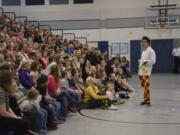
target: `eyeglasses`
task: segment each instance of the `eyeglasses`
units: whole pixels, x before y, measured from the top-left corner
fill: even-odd
[[[143,40],[142,43],[147,43],[147,41],[145,40]]]

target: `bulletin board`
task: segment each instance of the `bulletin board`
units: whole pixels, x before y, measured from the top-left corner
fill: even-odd
[[[128,47],[129,43],[127,42],[119,42],[117,43],[112,43],[111,46],[111,53],[114,57],[115,56],[118,54],[128,54]]]

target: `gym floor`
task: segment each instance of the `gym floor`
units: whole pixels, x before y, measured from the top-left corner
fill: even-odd
[[[129,95],[132,97],[126,101],[124,105],[117,106],[118,110],[117,111],[97,109],[93,110],[82,110],[80,115],[79,113],[76,114],[68,114],[70,115],[65,123],[66,124],[59,125],[59,129],[48,134],[53,135],[111,135],[109,134],[119,135],[171,135],[169,134],[176,135],[180,135],[180,79],[180,75],[170,74],[153,74],[151,78],[151,93],[152,107],[140,106],[139,104],[143,98],[143,91],[139,83],[138,76],[134,75],[132,79],[131,78],[130,83],[135,87],[136,91]]]

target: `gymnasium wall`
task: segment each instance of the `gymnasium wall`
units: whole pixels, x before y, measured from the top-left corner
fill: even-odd
[[[78,30],[66,30],[63,32],[68,33],[76,33],[74,34],[78,37],[87,37],[88,41],[101,41],[108,40],[110,46],[112,43],[123,42],[128,42],[129,44],[129,48],[128,46],[129,51],[128,51],[129,53],[124,56],[128,56],[126,57],[130,58],[130,40],[137,40],[141,39],[141,37],[145,35],[150,37],[152,39],[176,39],[180,38],[180,29],[173,29],[155,30],[146,30],[143,28],[123,28],[121,29],[96,29]],[[58,33],[61,34],[61,31],[54,30],[53,33],[58,34]],[[178,40],[175,42],[180,44],[180,41]]]
[[[41,24],[45,24],[51,25],[53,29],[64,29],[69,32],[73,32],[76,33],[76,36],[87,36],[88,40],[92,41],[103,40],[109,40],[110,43],[122,40],[138,39],[144,35],[148,35],[155,39],[168,38],[172,37],[179,38],[180,33],[180,29],[168,30],[144,30],[143,27],[144,23],[145,9],[150,5],[155,4],[157,0],[94,0],[94,4],[73,4],[73,0],[69,0],[69,4],[59,5],[49,5],[49,0],[45,0],[45,5],[39,6],[25,6],[25,0],[21,0],[21,6],[2,6],[7,11],[14,11],[18,15],[27,16],[29,20],[36,20],[41,21]],[[180,0],[170,0],[170,3],[175,3],[180,5]],[[0,0],[1,5],[2,0]]]
[[[29,19],[36,20],[45,20],[43,21],[52,20],[76,20],[93,19],[97,19],[118,18],[139,17],[144,17],[144,9],[150,5],[155,4],[157,0],[94,0],[94,4],[73,4],[73,0],[69,0],[69,4],[59,5],[49,5],[49,0],[45,0],[45,5],[37,6],[25,6],[25,0],[21,0],[21,6],[4,6],[4,8],[8,11],[13,11],[17,13],[19,15],[24,15],[29,17]],[[180,0],[171,0],[170,4],[171,3],[175,3],[180,4]]]

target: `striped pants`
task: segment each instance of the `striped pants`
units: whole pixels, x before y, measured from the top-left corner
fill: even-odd
[[[149,101],[150,103],[150,76],[144,75],[146,76],[139,76],[140,81],[142,88],[143,86],[144,92],[144,102],[148,103]]]

